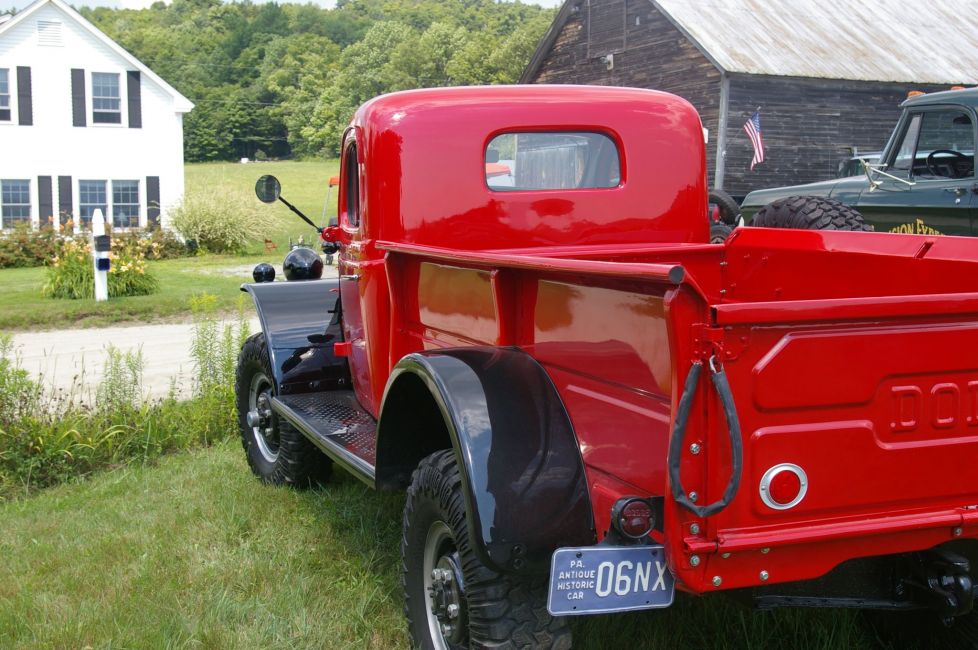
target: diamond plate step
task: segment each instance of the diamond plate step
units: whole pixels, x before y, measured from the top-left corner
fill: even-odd
[[[375,472],[376,456],[376,421],[359,404],[352,390],[336,390],[275,397],[272,401],[272,409],[295,426],[327,454],[363,479],[372,484]]]

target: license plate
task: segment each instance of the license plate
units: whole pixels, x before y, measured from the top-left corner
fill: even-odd
[[[668,607],[672,604],[674,596],[674,579],[667,567],[664,550],[662,546],[593,546],[574,548],[562,548],[555,551],[552,557],[548,604],[548,611],[555,616],[619,612]]]

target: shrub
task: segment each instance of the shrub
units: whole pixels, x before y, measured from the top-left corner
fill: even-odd
[[[133,245],[139,248],[146,259],[153,260],[174,259],[192,254],[185,243],[179,239],[173,231],[156,228],[147,231],[112,232],[113,245],[118,241],[122,245]]]
[[[74,299],[94,297],[94,272],[90,245],[77,240],[67,239],[62,242],[47,271],[47,275],[42,291],[47,297]],[[111,263],[108,279],[109,297],[148,295],[159,290],[159,282],[147,269],[146,261],[142,248],[138,243],[113,239],[110,255]]]
[[[0,234],[0,268],[29,267],[39,266],[49,263],[56,253],[60,244],[64,237],[56,228],[46,227],[34,231],[29,224],[19,224],[7,233]]]
[[[181,205],[171,212],[173,226],[187,241],[194,241],[205,251],[219,253],[240,253],[245,251],[249,244],[261,240],[263,234],[264,218],[252,200],[230,188],[217,188],[214,192],[186,194]]]

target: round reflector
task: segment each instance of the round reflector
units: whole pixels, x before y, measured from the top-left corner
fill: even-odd
[[[612,509],[612,522],[615,528],[623,535],[636,540],[643,538],[649,534],[654,527],[655,522],[651,505],[647,500],[637,497],[625,497],[617,501]]]
[[[760,497],[767,507],[778,510],[785,510],[793,507],[802,501],[807,492],[808,484],[807,476],[803,469],[796,465],[789,463],[784,463],[769,468],[762,477],[759,488]]]

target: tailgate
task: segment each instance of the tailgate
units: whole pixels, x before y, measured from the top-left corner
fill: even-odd
[[[684,553],[677,568],[688,573],[682,578],[706,588],[708,581],[722,574],[724,588],[817,577],[847,559],[928,548],[956,537],[978,535],[978,519],[978,317],[930,314],[926,317],[883,318],[846,324],[784,323],[770,313],[764,322],[745,322],[747,314],[731,315],[717,337],[740,419],[744,454],[743,477],[736,497],[726,510],[703,520],[678,507],[677,516],[684,532]],[[705,471],[699,484],[712,502],[722,493],[730,472],[730,447],[717,400],[704,379],[698,399],[706,414],[704,427]],[[768,479],[785,465],[799,470],[779,489],[804,495],[791,506],[764,497],[774,488]],[[685,458],[683,472],[687,491],[696,482],[696,471]]]

